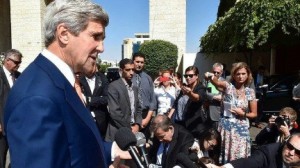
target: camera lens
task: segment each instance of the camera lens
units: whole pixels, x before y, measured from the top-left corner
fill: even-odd
[[[275,123],[278,127],[279,126],[287,124],[289,127],[290,123],[290,119],[286,116],[279,116],[275,119]]]

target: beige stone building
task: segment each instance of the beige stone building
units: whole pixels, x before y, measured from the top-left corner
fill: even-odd
[[[48,4],[53,0],[0,0],[0,52],[4,52],[12,48],[20,50],[24,56],[20,69],[21,71],[37,56],[44,46],[42,22],[43,18],[43,10],[44,12],[47,4]],[[149,12],[150,10],[149,19],[149,34],[146,35],[151,39],[159,39],[171,42],[178,46],[178,65],[186,49],[186,0],[149,0]],[[126,56],[131,55],[132,52],[126,50],[132,46],[123,47],[123,57]],[[126,44],[126,40],[133,40],[131,39],[126,39],[123,45]]]
[[[186,0],[149,0],[149,34],[151,39],[159,39],[163,40],[168,41],[178,46],[178,59],[177,61],[179,65],[183,55],[186,51]]]
[[[0,52],[4,52],[12,48],[17,49],[21,51],[24,57],[20,68],[21,72],[37,55],[41,51],[44,46],[43,40],[42,23],[43,12],[46,6],[52,0],[0,0]]]
[[[122,59],[127,58],[131,59],[133,53],[138,52],[139,49],[141,45],[142,44],[147,41],[152,40],[149,37],[149,33],[135,33],[134,36],[136,37],[132,38],[127,38],[123,40],[122,49]]]

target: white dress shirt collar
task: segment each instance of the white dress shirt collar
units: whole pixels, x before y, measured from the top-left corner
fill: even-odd
[[[74,86],[75,80],[74,72],[73,71],[64,61],[54,54],[49,51],[50,50],[44,49],[41,54],[45,57],[56,66],[59,70],[66,78],[70,83],[73,87]]]
[[[7,79],[11,89],[12,85],[13,87],[13,81],[11,76],[11,72],[8,71],[4,65],[3,68],[3,69]]]

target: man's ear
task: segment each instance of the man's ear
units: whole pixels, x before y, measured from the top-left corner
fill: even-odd
[[[62,23],[58,25],[57,28],[57,37],[60,42],[64,44],[68,44],[69,41],[69,37],[70,33],[64,23]]]

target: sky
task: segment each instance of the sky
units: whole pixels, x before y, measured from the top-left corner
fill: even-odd
[[[149,33],[149,0],[92,0],[97,3],[101,5],[108,14],[110,19],[108,27],[106,29],[106,37],[104,43],[104,52],[99,55],[102,60],[109,60],[118,62],[121,58],[122,55],[121,50],[122,52],[121,46],[124,39],[129,38],[134,38],[135,33]],[[219,5],[219,0],[187,0],[187,7],[186,26],[187,30],[186,39],[186,53],[195,53],[199,51],[200,39],[205,33],[210,25],[216,21],[217,14],[217,10]]]

